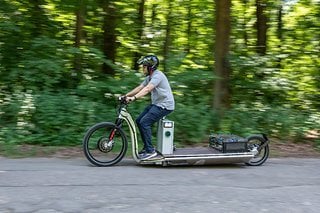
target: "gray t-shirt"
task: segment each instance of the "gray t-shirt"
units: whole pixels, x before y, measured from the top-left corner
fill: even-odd
[[[174,110],[175,106],[175,103],[171,88],[167,78],[164,73],[158,70],[155,70],[150,78],[148,75],[142,83],[143,86],[145,86],[149,83],[153,84],[155,87],[151,92],[151,96],[152,104],[159,106],[168,110]]]

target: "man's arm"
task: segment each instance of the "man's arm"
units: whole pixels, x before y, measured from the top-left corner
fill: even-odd
[[[151,92],[154,88],[155,86],[151,83],[148,84],[148,85],[142,88],[139,92],[134,95],[136,99],[144,96]]]
[[[135,95],[141,91],[144,87],[141,83],[140,85],[133,89],[133,90],[129,92],[124,96],[130,97]]]
[[[155,86],[153,84],[149,83],[147,86],[143,87],[143,85],[141,85],[130,92],[126,94],[128,102],[129,101],[133,101],[148,94],[149,93],[153,90]],[[139,89],[140,86],[140,91]],[[134,93],[135,92],[137,93]]]

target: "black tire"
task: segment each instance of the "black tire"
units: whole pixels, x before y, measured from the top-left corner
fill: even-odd
[[[255,136],[250,136],[247,138],[248,142],[248,147],[249,151],[250,151],[255,148],[259,150],[259,152],[247,163],[246,164],[250,166],[259,166],[263,164],[268,158],[269,156],[269,148],[268,144],[266,144],[265,143],[268,141],[262,136],[258,135],[253,135]],[[266,145],[261,148],[261,146],[264,144]]]
[[[106,167],[107,166],[111,166],[120,162],[125,155],[127,150],[128,144],[127,139],[125,134],[121,128],[117,128],[114,123],[106,122],[102,122],[104,123],[99,123],[91,127],[86,133],[83,140],[83,150],[86,157],[93,165]],[[116,130],[114,137],[112,142],[109,142],[109,136],[113,130]],[[106,147],[107,143],[109,145]]]

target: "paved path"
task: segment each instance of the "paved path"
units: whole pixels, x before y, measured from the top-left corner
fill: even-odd
[[[46,213],[63,212],[87,213],[94,212],[100,213],[118,212],[147,212],[172,213],[179,212],[183,213],[208,212],[243,212],[248,213],[267,212],[278,213],[313,212],[320,212],[320,159],[296,159],[292,158],[276,159],[270,159],[261,167],[250,167],[241,165],[194,167],[166,167],[138,166],[131,160],[126,160],[117,166],[102,168],[90,166],[85,159],[66,159],[42,158],[12,159],[0,158],[0,212],[24,212]]]

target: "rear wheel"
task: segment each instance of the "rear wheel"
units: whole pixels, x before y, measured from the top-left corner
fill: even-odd
[[[116,127],[116,125],[112,123],[106,122],[102,122],[104,123],[99,123],[91,127],[87,132],[83,140],[83,150],[86,157],[91,163],[97,166],[111,166],[121,161],[125,155],[127,150],[128,145],[127,140],[125,134],[121,128]]]
[[[255,135],[256,136],[251,136],[247,138],[248,142],[248,147],[249,151],[257,151],[257,154],[247,163],[245,164],[252,166],[257,166],[261,165],[268,159],[269,153],[269,148],[268,144],[264,144],[267,142],[265,138],[263,136]]]

